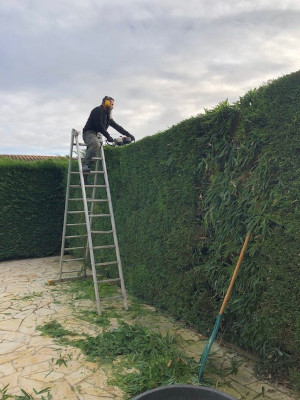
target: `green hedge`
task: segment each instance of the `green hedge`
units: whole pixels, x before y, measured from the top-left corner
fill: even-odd
[[[300,329],[299,300],[300,296],[299,259],[299,176],[300,71],[274,81],[248,93],[233,106],[225,102],[203,115],[184,121],[165,132],[146,138],[131,146],[106,152],[110,175],[114,176],[112,190],[122,257],[127,285],[132,292],[149,302],[168,311],[203,333],[210,334],[247,232],[251,232],[251,240],[220,329],[226,339],[260,356],[259,370],[276,378],[286,379],[299,373],[299,337]],[[114,162],[116,151],[121,155],[118,165]]]
[[[66,159],[54,161],[40,161],[32,162],[0,158],[0,167],[0,260],[15,258],[40,257],[57,254],[60,248],[63,219],[67,164]]]

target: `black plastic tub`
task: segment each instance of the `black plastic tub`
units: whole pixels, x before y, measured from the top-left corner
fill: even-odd
[[[186,385],[174,385],[170,386],[166,386],[158,388],[145,392],[135,397],[131,400],[237,400],[236,398],[228,394],[209,388],[200,386]]]

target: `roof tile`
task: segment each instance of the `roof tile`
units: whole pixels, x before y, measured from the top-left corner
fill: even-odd
[[[56,159],[65,158],[62,156],[48,156],[30,155],[14,155],[4,154],[0,154],[0,157],[3,158],[8,158],[17,160],[32,161],[40,161],[50,159]]]

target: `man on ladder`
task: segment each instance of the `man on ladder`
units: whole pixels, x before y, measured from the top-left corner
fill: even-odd
[[[132,135],[114,121],[111,116],[112,111],[114,107],[114,98],[107,96],[105,96],[102,101],[102,104],[92,110],[84,128],[83,129],[83,139],[87,146],[87,150],[82,164],[83,173],[89,173],[90,171],[92,159],[96,153],[100,149],[101,143],[101,138],[96,135],[99,133],[103,134],[106,138],[108,142],[114,142],[114,140],[107,131],[108,127],[110,126],[117,130],[120,134],[124,135],[132,141],[136,140],[133,135]]]
[[[102,100],[102,105],[92,110],[83,132],[84,144],[78,141],[79,132],[72,128],[66,196],[64,221],[62,238],[59,281],[73,279],[75,277],[63,278],[64,274],[83,273],[83,277],[87,277],[86,270],[88,261],[90,261],[93,279],[98,314],[101,315],[100,298],[98,284],[120,282],[122,295],[107,297],[102,300],[118,298],[123,298],[125,310],[128,306],[120,255],[109,184],[104,151],[101,134],[116,145],[123,145],[131,142],[135,138],[110,118],[114,104],[114,100],[107,96]],[[80,260],[84,262],[83,270],[64,270],[63,266],[67,263]],[[102,269],[110,266],[118,266],[118,277],[107,278],[103,274]],[[106,130],[109,125],[125,136],[114,141]],[[82,163],[80,147],[87,145],[88,150]],[[89,184],[86,178],[89,171],[94,177],[94,184]],[[80,176],[80,184],[70,181],[73,174]],[[108,203],[108,210],[101,207],[101,212],[95,208],[96,204],[104,204]],[[87,232],[76,232],[76,226],[85,225]],[[77,193],[73,189],[81,188],[82,196],[78,197]],[[92,161],[96,161],[94,171],[90,171]],[[110,219],[109,227],[100,220]],[[108,249],[114,250],[114,254],[105,254]],[[80,241],[82,237],[84,242],[71,243],[73,239]],[[95,253],[98,249],[103,253],[95,257]],[[103,175],[102,183],[98,182],[99,175]],[[98,239],[105,237],[109,238],[102,242]],[[74,160],[78,160],[78,170],[75,165]],[[76,217],[80,218],[68,220],[68,217]],[[98,149],[100,154],[94,157]],[[80,216],[84,213],[84,222]],[[76,204],[72,208],[71,204]],[[97,280],[100,275],[101,279]]]

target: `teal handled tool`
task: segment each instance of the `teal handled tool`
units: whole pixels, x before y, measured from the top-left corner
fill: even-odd
[[[223,313],[233,287],[235,280],[245,252],[247,246],[250,238],[250,232],[246,237],[237,263],[234,272],[228,289],[224,299],[218,315],[212,332],[210,337],[206,344],[200,359],[199,373],[198,378],[200,383],[202,380],[202,376],[206,360],[209,354],[214,341],[218,331],[220,325],[221,319]]]

